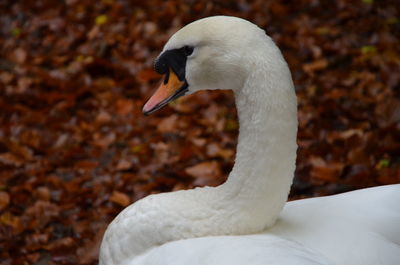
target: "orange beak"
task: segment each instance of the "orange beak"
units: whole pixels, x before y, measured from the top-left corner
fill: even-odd
[[[187,91],[188,84],[184,81],[180,81],[179,79],[172,69],[169,69],[169,72],[167,72],[165,80],[161,84],[157,90],[144,106],[143,109],[143,114],[148,115],[163,107],[171,101],[179,97],[184,95]]]

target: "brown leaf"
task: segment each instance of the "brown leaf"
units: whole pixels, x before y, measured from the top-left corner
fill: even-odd
[[[1,72],[0,75],[0,80],[3,84],[7,84],[11,82],[14,78],[14,75],[8,72]]]
[[[36,193],[39,199],[46,201],[49,201],[50,199],[51,193],[50,195],[50,191],[47,187],[41,186],[43,187],[38,187],[36,191]]]
[[[112,116],[106,111],[104,110],[100,110],[100,111],[96,117],[96,120],[97,122],[102,124],[110,122],[112,120]]]
[[[220,157],[226,159],[227,159],[231,158],[234,154],[233,150],[221,148],[221,146],[216,143],[209,143],[211,144],[207,145],[207,155],[211,157]]]
[[[121,116],[124,116],[130,113],[132,113],[133,109],[133,103],[131,100],[125,99],[118,99],[116,103],[116,113]]]
[[[130,164],[132,163],[124,159],[121,160],[120,159],[116,167],[117,170],[125,170],[130,169],[132,165]]]
[[[3,164],[9,166],[21,167],[23,165],[23,161],[20,159],[16,157],[16,156],[9,152],[5,153],[1,153],[0,156],[0,164]]]
[[[21,94],[26,92],[30,87],[32,84],[33,80],[31,78],[27,77],[23,77],[19,79],[18,79],[16,92]]]
[[[8,193],[4,191],[0,191],[0,211],[4,209],[9,205],[10,201],[10,197]]]
[[[340,133],[340,135],[343,139],[347,139],[355,135],[359,136],[360,138],[363,134],[363,131],[359,129],[349,129],[351,130],[347,130]]]
[[[77,169],[87,171],[92,170],[98,166],[99,165],[98,161],[86,160],[81,160],[77,162],[76,162],[74,166]]]
[[[7,141],[6,145],[13,154],[19,157],[29,161],[32,160],[33,156],[33,151],[28,147],[20,144],[19,142],[15,141]]]
[[[36,252],[37,253],[33,253],[28,255],[27,256],[28,261],[32,264],[36,264],[40,257],[41,256],[40,253]]]
[[[94,39],[99,33],[100,31],[100,27],[98,25],[94,25],[96,26],[93,26],[87,34],[87,38],[90,40]]]
[[[34,203],[34,205],[26,209],[25,213],[29,218],[31,222],[31,226],[38,228],[42,228],[46,226],[52,219],[58,216],[59,216],[60,210],[59,206],[55,204],[45,201],[44,201],[39,200]]]
[[[94,238],[95,239],[89,239],[85,240],[83,246],[80,247],[77,251],[78,256],[79,260],[79,264],[86,264],[95,262],[98,259],[99,255],[99,251],[101,242],[107,225],[105,223],[101,225],[101,227],[97,229]],[[97,228],[97,224],[96,227]]]
[[[115,203],[125,207],[129,205],[131,202],[129,196],[124,193],[118,191],[114,191],[110,197],[110,201],[111,201]]]
[[[306,73],[312,74],[316,71],[322,70],[326,68],[328,65],[328,61],[324,58],[320,59],[319,59],[307,64],[304,64],[303,67],[303,71],[308,72]]]
[[[337,177],[336,170],[333,168],[328,167],[316,166],[311,170],[311,176],[314,178],[326,181],[333,182],[337,181]]]
[[[27,52],[23,49],[22,48],[18,48],[14,50],[13,55],[13,59],[16,63],[23,64],[26,60],[27,56]]]
[[[46,233],[35,233],[26,238],[26,239],[31,250],[35,250],[39,249],[44,245],[47,243],[48,243],[50,235]]]
[[[97,133],[94,136],[94,144],[101,147],[105,148],[114,143],[116,139],[116,135],[115,132],[111,132],[104,136]]]
[[[13,215],[9,212],[4,212],[0,217],[0,225],[3,226],[8,226],[12,228],[13,230],[13,234],[18,234],[22,232],[24,228],[24,227],[19,216],[15,216]]]
[[[69,135],[65,133],[61,134],[59,134],[58,137],[53,146],[54,149],[57,149],[65,145],[67,142],[69,138]],[[34,143],[37,145],[39,140]]]
[[[75,241],[72,237],[65,237],[63,238],[62,238],[52,242],[52,243],[47,245],[45,248],[45,249],[52,250],[61,249],[64,251],[69,248],[70,248],[74,247]]]
[[[366,153],[363,147],[358,147],[360,148],[354,148],[350,150],[349,151],[347,155],[348,163],[353,164],[365,164],[369,162],[368,153]]]
[[[203,147],[207,142],[207,140],[203,138],[192,138],[191,140],[195,145],[199,147]]]
[[[172,132],[176,131],[176,128],[178,117],[176,114],[174,114],[170,116],[161,120],[157,127],[157,130],[163,133]]]
[[[141,71],[137,75],[139,82],[148,82],[152,80],[158,80],[162,78],[162,76],[154,71],[153,69],[145,69]]]
[[[221,170],[219,164],[215,161],[206,161],[185,169],[185,172],[189,175],[195,178],[194,184],[203,186],[204,185],[209,185],[217,183],[219,183],[219,179],[218,179],[221,175]]]
[[[381,125],[382,126],[386,126],[392,124],[399,123],[400,121],[400,100],[395,98],[388,98],[388,99],[381,103],[377,105],[375,111],[377,115],[379,118],[378,120]]]

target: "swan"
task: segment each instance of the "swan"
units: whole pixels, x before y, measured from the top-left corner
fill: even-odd
[[[236,17],[216,16],[201,19],[185,26],[170,38],[155,63],[155,71],[166,76],[159,88],[143,107],[143,113],[149,114],[161,108],[173,99],[205,89],[233,89],[239,118],[239,136],[235,163],[226,182],[218,187],[205,187],[147,196],[124,209],[109,225],[102,240],[99,259],[100,265],[185,264],[234,265],[238,264],[265,265],[273,264],[368,265],[400,265],[400,185],[391,185],[366,189],[333,196],[286,202],[294,174],[297,145],[297,101],[290,71],[279,49],[263,30],[250,22]]]

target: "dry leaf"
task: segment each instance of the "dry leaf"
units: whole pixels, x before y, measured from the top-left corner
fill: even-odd
[[[178,118],[179,117],[175,114],[161,120],[157,127],[157,130],[163,133],[172,132],[176,132],[177,128],[176,127]]]
[[[129,161],[123,159],[119,161],[116,167],[117,170],[125,170],[130,169],[132,165],[131,164]]]
[[[117,204],[125,207],[129,205],[131,202],[129,196],[124,193],[116,191],[114,191],[111,196],[109,200]]]
[[[9,152],[5,153],[0,154],[0,164],[3,164],[8,166],[12,166],[19,167],[23,165],[23,161],[20,159],[16,157],[16,156]]]
[[[0,191],[0,211],[2,211],[4,209],[9,205],[10,201],[10,197],[8,193],[4,191]]]
[[[116,103],[116,113],[121,116],[128,115],[126,114],[132,113],[133,109],[133,105],[132,100],[124,99],[119,99]]]
[[[326,68],[328,65],[328,61],[324,58],[320,59],[319,59],[310,63],[306,64],[303,65],[303,70],[308,73],[311,74],[316,71],[322,70]]]
[[[221,170],[219,164],[215,161],[206,161],[185,169],[185,172],[189,175],[195,178],[194,184],[203,186],[204,185],[211,185],[219,182],[219,177],[221,177]]]
[[[23,64],[26,60],[27,56],[27,52],[23,49],[22,48],[18,48],[14,50],[13,54],[13,58],[16,63]]]

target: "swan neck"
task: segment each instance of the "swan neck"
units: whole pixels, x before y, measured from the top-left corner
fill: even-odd
[[[271,226],[275,221],[286,201],[294,175],[297,146],[296,142],[297,128],[297,103],[291,76],[285,62],[275,77],[261,72],[253,73],[242,89],[235,92],[235,97],[239,120],[239,136],[235,164],[223,188],[229,194],[228,199],[235,202],[238,207],[249,207],[260,220],[264,220],[266,227]]]

